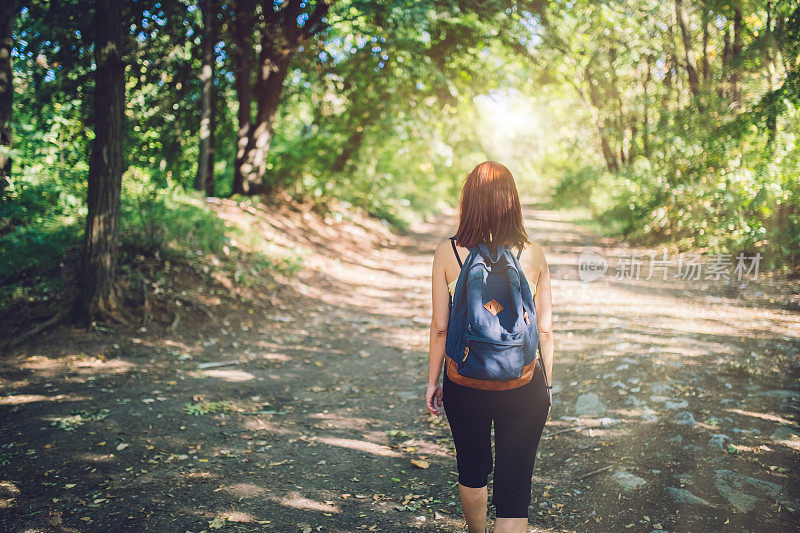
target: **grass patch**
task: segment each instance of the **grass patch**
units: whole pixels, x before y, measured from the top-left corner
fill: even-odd
[[[203,402],[195,403],[189,402],[184,404],[183,409],[188,415],[201,416],[209,414],[222,413],[228,412],[234,409],[234,407],[232,403],[228,401],[221,401],[217,402]]]
[[[67,431],[72,431],[89,421],[93,421],[102,420],[106,418],[111,411],[108,409],[93,408],[95,409],[84,410],[84,411],[73,410],[71,416],[61,417],[56,419],[49,424],[58,427]]]

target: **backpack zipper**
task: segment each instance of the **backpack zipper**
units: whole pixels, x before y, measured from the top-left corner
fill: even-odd
[[[467,332],[464,336],[466,339],[498,345],[511,346],[520,346],[524,344],[524,339],[512,340],[495,340],[475,335],[468,333]]]
[[[462,359],[462,363],[465,361],[469,354],[469,346],[466,346],[465,349],[464,354],[465,354],[463,358]]]

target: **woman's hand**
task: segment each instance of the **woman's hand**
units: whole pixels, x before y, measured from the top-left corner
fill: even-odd
[[[426,393],[426,404],[429,411],[436,416],[440,416],[441,412],[440,409],[442,406],[442,400],[443,394],[441,385],[437,383],[438,384],[429,384]]]

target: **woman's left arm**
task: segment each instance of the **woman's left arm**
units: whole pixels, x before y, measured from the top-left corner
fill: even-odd
[[[432,316],[430,328],[429,355],[429,367],[428,384],[426,394],[426,402],[428,410],[433,414],[439,416],[442,403],[442,389],[439,381],[442,371],[447,330],[449,319],[449,294],[442,257],[444,247],[440,244],[434,255],[432,271]]]
[[[542,246],[536,245],[535,250],[534,264],[538,266],[538,278],[536,282],[536,292],[534,298],[534,303],[536,310],[541,352],[548,385],[552,385],[552,374],[554,351],[552,309],[551,284],[549,270]]]

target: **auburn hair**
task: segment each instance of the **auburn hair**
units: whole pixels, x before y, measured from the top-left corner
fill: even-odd
[[[462,189],[459,210],[459,224],[456,234],[456,243],[464,247],[471,248],[484,243],[491,249],[495,249],[499,244],[522,247],[530,243],[523,222],[520,200],[514,179],[507,167],[495,161],[486,161],[477,165],[465,178]]]

